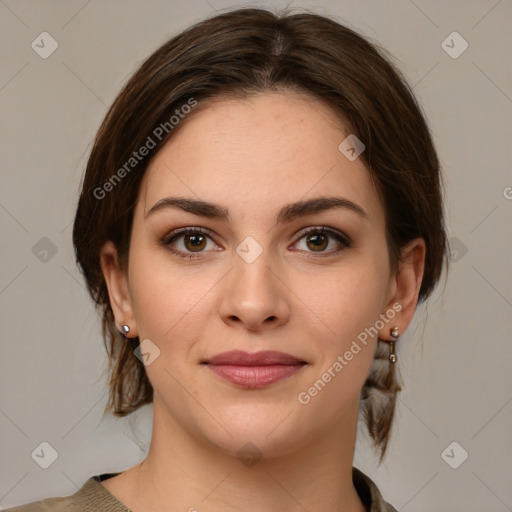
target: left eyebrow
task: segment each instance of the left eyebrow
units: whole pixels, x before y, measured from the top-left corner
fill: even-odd
[[[276,224],[290,222],[294,219],[320,213],[329,210],[339,208],[354,212],[366,220],[369,220],[368,213],[359,205],[348,199],[334,196],[323,196],[292,203],[286,205],[280,209],[276,217]],[[213,219],[217,219],[229,222],[230,215],[228,209],[212,203],[191,198],[175,197],[167,197],[158,201],[145,215],[145,219],[156,212],[170,208],[179,209],[196,215]]]
[[[369,219],[367,212],[359,205],[345,198],[331,196],[329,197],[319,197],[308,200],[295,202],[284,206],[278,213],[276,223],[282,223],[289,222],[297,218],[319,213],[332,209],[340,208],[354,212],[368,221]]]

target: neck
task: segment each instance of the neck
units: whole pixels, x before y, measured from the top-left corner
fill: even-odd
[[[334,431],[315,432],[315,440],[306,440],[303,446],[283,455],[269,457],[249,445],[237,456],[206,442],[170,420],[159,404],[155,403],[152,442],[147,458],[138,466],[129,470],[132,474],[132,493],[127,504],[134,512],[154,512],[164,510],[182,510],[192,512],[207,510],[213,512],[243,510],[247,512],[274,511],[307,512],[365,512],[364,507],[352,482],[352,465],[357,427],[357,408],[350,421],[342,421]]]

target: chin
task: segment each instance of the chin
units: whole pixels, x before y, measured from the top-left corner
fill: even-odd
[[[253,460],[275,458],[287,455],[298,449],[301,443],[293,437],[289,435],[279,436],[277,435],[271,439],[264,434],[253,430],[249,430],[242,432],[238,432],[228,439],[225,437],[222,439],[208,439],[216,447],[230,456],[235,457],[243,462],[249,459],[248,467],[251,465],[250,461]]]
[[[287,409],[283,407],[271,407],[267,406],[254,407],[232,407],[229,414],[222,415],[222,420],[219,416],[219,422],[225,429],[219,428],[213,431],[203,433],[210,444],[214,445],[231,456],[238,457],[266,458],[283,456],[290,453],[304,445],[307,437],[307,425],[297,415],[297,411],[293,412],[293,407]]]

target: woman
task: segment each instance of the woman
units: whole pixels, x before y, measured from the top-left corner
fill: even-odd
[[[189,28],[153,53],[126,84],[108,113],[98,133],[87,166],[73,230],[76,256],[90,293],[101,312],[104,336],[110,359],[110,398],[106,409],[121,417],[153,402],[153,432],[148,456],[137,465],[116,474],[93,475],[73,496],[48,499],[10,510],[213,511],[224,510],[394,511],[372,480],[352,465],[359,417],[364,421],[382,461],[387,449],[398,391],[396,343],[409,326],[419,302],[426,300],[439,280],[447,254],[439,163],[426,122],[407,83],[380,50],[349,28],[315,14],[276,14],[260,9],[241,9],[218,15]]]

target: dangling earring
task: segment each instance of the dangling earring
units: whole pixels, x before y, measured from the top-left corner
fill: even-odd
[[[127,325],[122,325],[122,333],[124,337],[126,337],[130,330],[130,327]]]
[[[392,364],[396,363],[397,359],[397,357],[395,353],[395,342],[398,341],[399,337],[399,331],[397,326],[395,326],[391,331],[390,333],[393,338],[394,339],[389,342],[389,360]]]

